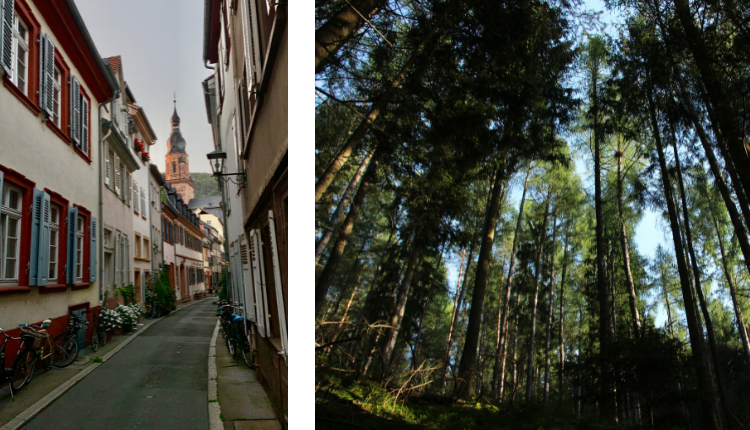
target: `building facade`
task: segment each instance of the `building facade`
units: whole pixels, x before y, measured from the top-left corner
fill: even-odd
[[[204,63],[214,64],[214,74],[203,82],[208,119],[212,127],[215,149],[226,152],[226,173],[246,172],[246,180],[220,182],[225,196],[225,203],[230,279],[234,301],[245,304],[247,317],[257,337],[260,380],[266,387],[282,422],[286,422],[287,406],[287,312],[288,308],[287,237],[288,200],[287,194],[288,133],[287,79],[288,65],[286,4],[257,0],[209,0],[205,2]]]
[[[163,236],[162,228],[163,224],[162,219],[162,211],[161,196],[165,183],[164,179],[155,164],[151,163],[149,166],[149,188],[148,197],[150,213],[149,217],[151,228],[151,241],[152,245],[151,260],[151,266],[152,280],[156,277],[162,263],[164,262],[163,257],[164,253],[162,236]]]
[[[2,80],[0,91],[0,326],[16,337],[19,323],[34,324],[52,316],[53,323],[49,331],[54,335],[65,331],[69,314],[76,313],[91,319],[91,311],[99,308],[98,268],[100,264],[99,179],[100,175],[99,116],[106,108],[107,103],[119,90],[118,82],[101,58],[73,2],[5,0],[0,7],[0,16],[13,17],[0,23],[0,76]],[[7,359],[12,360],[17,346],[14,342],[9,347]]]

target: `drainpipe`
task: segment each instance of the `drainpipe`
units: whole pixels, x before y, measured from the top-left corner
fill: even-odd
[[[99,300],[102,301],[103,297],[104,251],[104,239],[103,232],[104,228],[103,207],[103,189],[104,185],[102,173],[104,150],[104,141],[109,137],[112,132],[111,126],[106,135],[102,137],[102,107],[109,103],[111,104],[120,94],[119,88],[113,92],[113,97],[109,100],[99,104],[98,111],[99,137],[99,204],[99,209],[98,213],[99,217],[99,273],[98,277],[99,284]]]

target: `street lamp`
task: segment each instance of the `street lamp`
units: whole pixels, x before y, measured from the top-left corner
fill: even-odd
[[[224,173],[226,161],[227,156],[225,152],[220,150],[216,150],[212,152],[207,154],[213,173],[213,177],[239,176],[240,183],[236,185],[241,187],[245,185],[246,177],[246,172],[242,171],[235,173]]]

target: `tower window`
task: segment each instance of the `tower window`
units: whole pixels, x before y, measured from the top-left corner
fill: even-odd
[[[173,169],[173,173],[176,173],[176,163],[173,162],[172,165]]]

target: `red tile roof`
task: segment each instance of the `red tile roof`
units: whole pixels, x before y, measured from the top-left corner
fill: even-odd
[[[116,56],[112,57],[105,58],[110,64],[110,66],[114,73],[116,74],[118,70],[121,60],[121,56]]]

